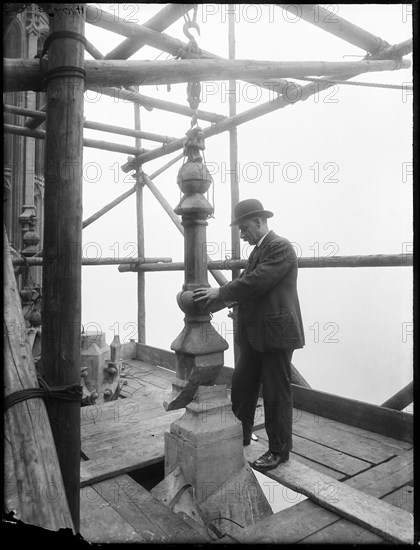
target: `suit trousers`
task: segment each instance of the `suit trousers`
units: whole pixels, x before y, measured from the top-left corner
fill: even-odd
[[[252,348],[248,341],[244,340],[239,344],[239,357],[233,373],[231,394],[232,410],[235,415],[242,423],[244,440],[250,440],[253,428],[255,415],[261,384],[262,388],[265,419],[265,427],[268,438],[270,451],[278,453],[292,450],[292,427],[293,405],[291,382],[291,361],[293,353],[293,348],[276,350],[265,352],[259,352]]]

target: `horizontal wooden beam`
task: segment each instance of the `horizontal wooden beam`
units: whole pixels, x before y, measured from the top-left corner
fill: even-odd
[[[162,135],[154,133],[121,127],[111,125],[92,121],[84,121],[84,128],[90,129],[122,135],[153,141],[165,144],[176,140],[176,138]]]
[[[124,100],[139,104],[147,110],[151,111],[155,108],[192,117],[194,113],[189,107],[172,102],[154,98],[139,93],[131,86],[127,86],[126,89],[119,87],[101,87],[99,91],[103,94],[112,97],[115,102]],[[226,117],[199,109],[196,114],[199,120],[205,120],[213,123],[218,122]],[[96,59],[107,59],[95,48],[90,48],[91,55]],[[98,92],[97,86],[91,88]]]
[[[298,262],[299,268],[340,268],[373,267],[407,267],[413,265],[413,254],[386,254],[381,255],[322,257],[317,258],[305,257],[299,258]],[[118,268],[120,272],[141,271],[180,271],[184,270],[184,262],[173,262],[169,264],[162,265],[160,264],[136,265],[136,259],[132,258],[132,264],[126,263]],[[248,260],[243,259],[241,260],[230,260],[208,261],[208,269],[226,270],[243,269],[247,266]]]
[[[184,59],[175,61],[99,60],[86,60],[84,65],[86,72],[86,86],[91,87],[96,86],[100,92],[100,87],[139,85],[165,85],[169,83],[186,83],[190,81],[216,81],[234,79],[248,80],[253,79],[266,79],[278,77],[287,78],[299,78],[299,76],[314,76],[346,74],[396,70],[403,68],[409,68],[412,63],[408,60],[399,60],[325,61],[270,61],[203,59]],[[4,92],[22,91],[27,90],[40,91],[44,88],[42,80],[44,76],[39,70],[38,60],[24,59],[4,59]]]
[[[168,143],[177,139],[176,138],[148,132],[122,127],[112,125],[98,122],[85,120],[84,123],[84,128],[123,135],[163,143]],[[4,104],[4,111],[7,112],[28,117],[42,121],[46,121],[46,111],[33,110],[12,105]],[[25,128],[30,127],[25,125]]]
[[[100,257],[94,258],[82,258],[82,265],[87,266],[125,265],[133,262],[132,258]],[[37,256],[39,257],[19,258],[13,259],[13,266],[22,266],[26,265],[31,266],[43,266],[43,256]],[[135,259],[142,264],[147,264],[149,263],[155,265],[158,263],[168,263],[172,262],[172,258],[168,257],[144,257],[146,258]]]
[[[114,98],[115,102],[122,101],[128,101],[139,104],[148,110],[153,110],[154,108],[190,117],[192,117],[194,112],[190,107],[172,102],[147,96],[134,91],[115,87],[101,87],[99,88],[91,86],[92,89],[100,92],[100,93]],[[227,118],[227,116],[198,109],[197,114],[198,119],[213,123],[216,123]]]
[[[122,144],[108,142],[100,140],[95,140],[87,138],[83,138],[83,146],[93,148],[137,156],[141,153],[144,153],[144,149],[141,150],[133,147]],[[3,128],[5,133],[35,138],[44,140],[46,136],[46,131],[38,129],[31,129],[27,127],[16,126],[16,125],[5,124]]]
[[[100,131],[118,134],[163,143],[168,143],[177,139],[176,138],[149,132],[116,126],[98,122],[85,120],[84,123],[84,128],[92,129]],[[41,123],[46,120],[46,115],[45,111],[37,110],[33,110],[12,105],[6,104],[4,106],[4,112],[30,117],[37,120]],[[221,120],[227,117],[219,116],[217,120]],[[121,90],[115,89],[116,95]],[[181,113],[192,115],[192,109],[190,113]],[[25,124],[25,128],[31,127]],[[131,99],[131,93],[127,91],[130,96]]]

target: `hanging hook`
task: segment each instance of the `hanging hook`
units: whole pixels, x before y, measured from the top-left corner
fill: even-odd
[[[188,29],[190,28],[194,28],[197,32],[200,37],[200,28],[197,22],[193,21],[186,21],[183,26],[183,31],[186,37],[190,40],[195,40],[192,34],[190,33]]]

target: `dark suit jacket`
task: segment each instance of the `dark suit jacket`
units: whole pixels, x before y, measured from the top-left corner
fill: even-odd
[[[290,348],[295,349],[304,347],[304,333],[297,291],[298,260],[291,242],[270,230],[259,247],[255,247],[250,256],[247,268],[241,273],[240,277],[220,287],[220,296],[228,307],[238,304],[237,342],[240,346],[242,339],[247,340],[256,351],[266,351]]]

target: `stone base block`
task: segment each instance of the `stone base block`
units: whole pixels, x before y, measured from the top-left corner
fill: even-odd
[[[200,502],[200,506],[205,524],[208,525],[210,521],[217,529],[225,535],[238,526],[227,520],[231,519],[243,526],[254,524],[265,517],[273,514],[271,507],[262,490],[252,470],[249,465],[246,465],[234,474],[214,492],[204,500]]]

